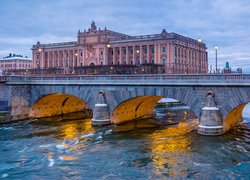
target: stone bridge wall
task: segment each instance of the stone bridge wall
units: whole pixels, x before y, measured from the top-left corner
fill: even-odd
[[[234,109],[240,105],[250,101],[250,87],[246,86],[231,87],[223,86],[207,86],[197,85],[193,86],[189,85],[185,86],[157,85],[153,86],[147,85],[97,85],[51,85],[9,85],[8,87],[0,86],[0,99],[8,100],[11,111],[11,116],[12,120],[27,118],[29,110],[38,99],[44,96],[55,93],[69,94],[78,97],[84,101],[93,109],[100,90],[104,92],[110,108],[109,111],[112,112],[117,105],[126,100],[132,98],[139,96],[159,96],[172,98],[180,101],[188,105],[195,114],[200,118],[202,107],[205,107],[206,96],[208,91],[212,91],[216,94],[214,98],[217,106],[220,110],[222,119],[226,119],[229,114],[232,118],[234,115],[229,112],[238,112]],[[242,117],[234,116],[238,119]]]

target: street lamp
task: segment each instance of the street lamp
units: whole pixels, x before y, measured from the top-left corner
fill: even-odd
[[[216,67],[216,74],[218,72],[217,67],[217,55],[218,47],[216,46],[214,47],[215,51],[215,64],[216,62],[215,67],[216,65],[215,69]]]
[[[201,55],[200,44],[202,43],[202,39],[200,38],[199,37],[197,41],[199,42],[199,75],[201,72]]]

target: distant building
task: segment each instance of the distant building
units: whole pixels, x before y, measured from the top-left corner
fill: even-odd
[[[237,70],[235,71],[232,70],[229,64],[229,62],[226,62],[226,65],[222,72],[226,74],[232,74],[233,73],[242,74],[242,68],[237,68]]]
[[[22,55],[10,54],[8,55],[10,56],[5,57],[2,59],[0,59],[0,69],[4,71],[13,71],[17,70],[28,69],[32,68],[32,59],[27,57],[28,56],[23,57]]]
[[[112,73],[157,73],[180,74],[206,74],[208,71],[208,67],[206,45],[202,42],[174,33],[170,33],[163,29],[161,33],[150,35],[132,36],[112,31],[105,28],[101,30],[102,29],[96,27],[95,22],[92,22],[90,28],[82,32],[79,30],[77,37],[77,41],[45,44],[41,44],[39,41],[32,47],[33,63],[33,68],[37,70],[37,72],[43,71],[44,72],[63,72],[81,74],[88,73],[86,68],[93,69],[99,73],[105,74]]]

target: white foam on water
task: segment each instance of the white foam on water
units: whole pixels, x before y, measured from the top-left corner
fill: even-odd
[[[194,162],[192,163],[196,166],[206,167],[207,166],[211,166],[211,164],[201,163]]]
[[[106,135],[111,134],[112,133],[112,129],[108,130],[103,134]]]
[[[236,145],[237,149],[241,151],[242,152],[248,152],[243,146],[237,145],[237,147]]]
[[[5,173],[1,175],[1,178],[5,178],[9,176],[7,175],[9,174]]]
[[[49,161],[48,167],[49,165],[49,167],[53,167],[55,163],[54,159],[50,158],[48,159]]]
[[[91,137],[95,135],[91,133],[89,134],[83,135],[79,138],[82,138]]]
[[[7,130],[15,130],[15,128],[11,127],[0,127],[0,129]]]
[[[74,146],[78,144],[79,142],[79,140],[78,140],[71,145],[72,146]]]
[[[101,140],[102,139],[102,135],[98,136],[95,140]]]
[[[28,147],[23,148],[25,149],[18,151],[21,153],[28,149]]]
[[[66,145],[64,140],[61,144],[57,144],[56,147],[58,149],[66,149],[68,147],[67,143]]]
[[[43,148],[47,148],[51,146],[51,144],[47,144],[45,145],[41,145],[38,147]]]

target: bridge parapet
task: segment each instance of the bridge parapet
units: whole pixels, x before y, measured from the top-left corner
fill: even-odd
[[[157,74],[154,75],[104,75],[106,76],[100,75],[86,75],[78,76],[80,75],[64,76],[8,76],[3,79],[9,84],[87,84],[106,84],[113,85],[122,84],[126,85],[127,84],[131,85],[135,84],[136,85],[140,84],[151,85],[194,85],[200,85],[207,86],[211,85],[232,86],[237,86],[235,85],[244,86],[250,86],[250,75],[248,74],[220,75],[216,74],[210,75],[175,75]]]

